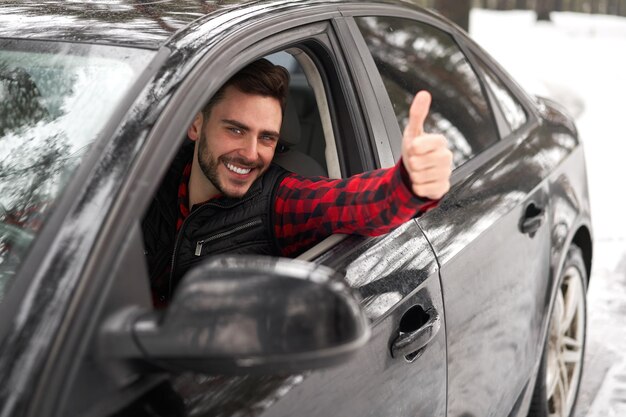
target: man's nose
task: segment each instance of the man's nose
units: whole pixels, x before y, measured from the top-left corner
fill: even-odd
[[[257,141],[255,137],[251,136],[246,138],[241,147],[240,152],[241,156],[249,160],[253,161],[257,161]]]

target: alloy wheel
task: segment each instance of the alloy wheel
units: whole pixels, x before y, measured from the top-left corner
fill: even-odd
[[[585,297],[586,296],[581,271],[576,266],[569,266],[564,273],[562,282],[557,295],[551,318],[548,344],[546,382],[549,417],[569,417],[574,406],[582,371],[585,336],[585,314],[586,310]]]

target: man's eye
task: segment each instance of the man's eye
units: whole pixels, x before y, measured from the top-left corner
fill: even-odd
[[[277,142],[278,138],[274,136],[268,135],[264,135],[260,137],[262,138],[261,139],[266,142],[272,143]]]
[[[233,133],[239,135],[242,133],[242,130],[236,127],[229,127],[228,130]]]

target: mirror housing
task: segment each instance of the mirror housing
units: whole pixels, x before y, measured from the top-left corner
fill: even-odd
[[[369,339],[369,326],[355,294],[340,275],[327,267],[297,260],[256,256],[222,256],[211,258],[188,272],[181,282],[168,308],[161,312],[141,312],[130,310],[111,320],[105,328],[103,352],[116,352],[114,356],[138,359],[142,357],[169,369],[226,375],[293,373],[330,366],[344,362],[356,353]]]

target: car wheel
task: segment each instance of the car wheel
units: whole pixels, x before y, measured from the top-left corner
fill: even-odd
[[[574,413],[575,404],[581,379],[586,335],[586,303],[587,273],[580,248],[572,246],[568,252],[559,281],[559,285],[550,319],[547,338],[528,416],[535,417],[571,417]]]

